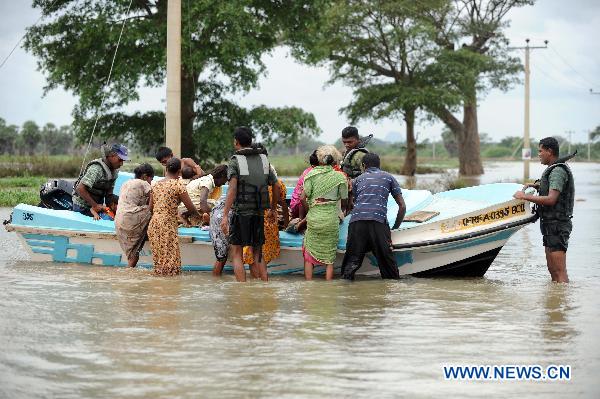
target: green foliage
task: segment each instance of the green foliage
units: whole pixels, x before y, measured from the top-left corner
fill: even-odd
[[[23,125],[20,135],[22,139],[22,144],[29,155],[33,156],[40,141],[42,137],[38,126],[35,122],[31,121],[26,121]]]
[[[158,87],[164,85],[166,72],[166,0],[142,0],[133,2],[130,11],[126,13],[129,1],[121,0],[66,0],[55,2],[36,0],[32,3],[42,11],[48,22],[29,27],[24,46],[37,57],[40,69],[47,73],[47,89],[60,86],[80,97],[73,112],[79,141],[89,138],[96,115],[102,115],[96,131],[99,137],[131,142],[144,153],[152,152],[164,139],[164,116],[162,111],[127,114],[122,111],[123,106],[139,99],[139,85]],[[261,56],[279,44],[286,31],[301,32],[306,21],[318,12],[312,1],[276,2],[265,0],[232,0],[228,1],[197,0],[182,2],[182,155],[205,159],[223,158],[231,148],[230,134],[236,125],[249,124],[249,118],[258,118],[251,124],[266,141],[277,137],[293,142],[299,134],[319,134],[313,117],[296,108],[269,109],[265,107],[244,109],[231,101],[232,96],[256,88],[259,77],[266,72]],[[110,85],[105,85],[123,20],[127,21],[115,62]],[[104,95],[106,100],[100,109]]]
[[[39,195],[40,187],[47,179],[43,177],[34,177],[16,178],[0,178],[0,206],[14,206],[20,203],[24,203],[32,205],[36,205],[40,202]]]
[[[0,117],[0,154],[9,154],[13,153],[15,149],[18,132],[18,127],[14,125],[6,125],[6,121]]]
[[[511,157],[513,152],[510,148],[498,146],[491,146],[487,148],[482,152],[483,157],[488,158],[496,158]]]

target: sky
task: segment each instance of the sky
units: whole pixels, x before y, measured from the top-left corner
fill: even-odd
[[[572,131],[572,142],[587,142],[587,132],[600,124],[600,95],[591,95],[589,89],[600,92],[600,0],[538,0],[535,5],[512,10],[508,15],[510,26],[505,30],[512,46],[524,46],[526,37],[531,39],[531,45],[538,46],[548,39],[550,48],[531,51],[530,131],[532,137],[537,139],[547,136],[567,136],[567,131]],[[349,121],[337,111],[347,105],[352,95],[352,89],[341,84],[326,85],[329,75],[327,67],[308,67],[293,60],[286,49],[280,48],[264,56],[267,74],[261,78],[257,89],[235,97],[241,105],[296,106],[313,113],[323,132],[319,139],[325,142],[334,142]],[[59,88],[42,95],[46,81],[43,73],[37,70],[36,59],[19,46],[0,70],[0,116],[9,124],[21,125],[25,120],[32,120],[41,125],[50,122],[60,126],[72,122],[71,112],[77,100],[72,94]],[[524,89],[521,83],[505,93],[496,89],[479,95],[479,130],[495,141],[507,136],[522,136],[524,123]],[[20,40],[26,28],[37,21],[40,14],[38,10],[32,9],[30,0],[0,0],[0,64]],[[403,137],[405,131],[403,121],[398,119],[386,119],[375,121],[360,121],[357,126],[362,135],[372,133],[379,138]],[[165,110],[165,88],[141,88],[141,101],[127,106],[127,111]],[[443,123],[420,120],[417,126],[418,140],[439,139],[444,127]]]

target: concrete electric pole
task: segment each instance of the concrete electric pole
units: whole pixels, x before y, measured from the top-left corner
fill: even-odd
[[[171,148],[175,157],[181,157],[181,0],[169,0],[167,7],[167,91],[166,95],[167,99],[166,112],[166,146]]]
[[[526,183],[529,178],[529,166],[531,158],[530,137],[529,111],[530,93],[530,51],[534,49],[547,49],[548,40],[544,41],[545,46],[529,46],[530,39],[526,39],[526,46],[522,47],[508,47],[512,50],[525,50],[525,101],[524,124],[524,134],[522,156],[524,163],[524,173],[523,182]]]

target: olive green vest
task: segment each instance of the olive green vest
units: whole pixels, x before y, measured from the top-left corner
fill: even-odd
[[[357,177],[362,174],[362,170],[359,165],[353,165],[352,160],[355,154],[359,152],[368,153],[370,152],[364,147],[355,148],[347,152],[342,161],[341,164],[342,171],[349,177],[353,179]]]
[[[237,193],[234,208],[239,211],[256,211],[265,210],[270,208],[268,185],[268,178],[270,170],[270,165],[267,155],[262,153],[258,154],[251,154],[243,155],[238,153],[232,157],[237,160],[239,168],[239,173],[237,187]]]
[[[568,178],[565,186],[560,193],[557,203],[553,206],[538,206],[538,214],[542,221],[551,220],[568,220],[572,218],[574,203],[574,196],[575,192],[573,175],[568,165],[559,161],[547,167],[540,180],[539,196],[547,196],[549,193],[549,177],[552,170],[556,167],[560,167],[567,172]]]
[[[105,196],[110,192],[111,192],[114,187],[115,182],[118,176],[118,170],[112,171],[102,158],[98,158],[91,161],[87,164],[83,172],[74,185],[74,195],[80,197],[76,190],[76,187],[91,165],[100,165],[103,171],[103,175],[101,179],[95,182],[93,186],[90,188],[86,186],[87,190],[96,203],[103,204]]]

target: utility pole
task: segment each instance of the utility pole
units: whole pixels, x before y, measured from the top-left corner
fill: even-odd
[[[435,136],[432,141],[432,157],[435,161],[436,157],[436,145]]]
[[[590,129],[588,132],[588,147],[587,156],[588,162],[591,161],[591,135],[592,131]]]
[[[573,131],[571,130],[567,131],[566,130],[566,134],[568,135],[568,152],[566,153],[570,154],[571,152],[571,145],[572,135]]]
[[[166,146],[172,149],[174,156],[181,157],[181,0],[169,0],[167,6],[167,91],[166,95],[167,99],[166,110]]]
[[[508,47],[512,50],[525,50],[525,101],[524,124],[524,134],[522,156],[524,163],[524,173],[523,182],[526,183],[529,178],[529,166],[531,158],[530,137],[529,111],[530,87],[530,51],[534,49],[547,49],[548,40],[544,40],[544,46],[529,46],[530,39],[526,39],[526,46],[522,47]]]

